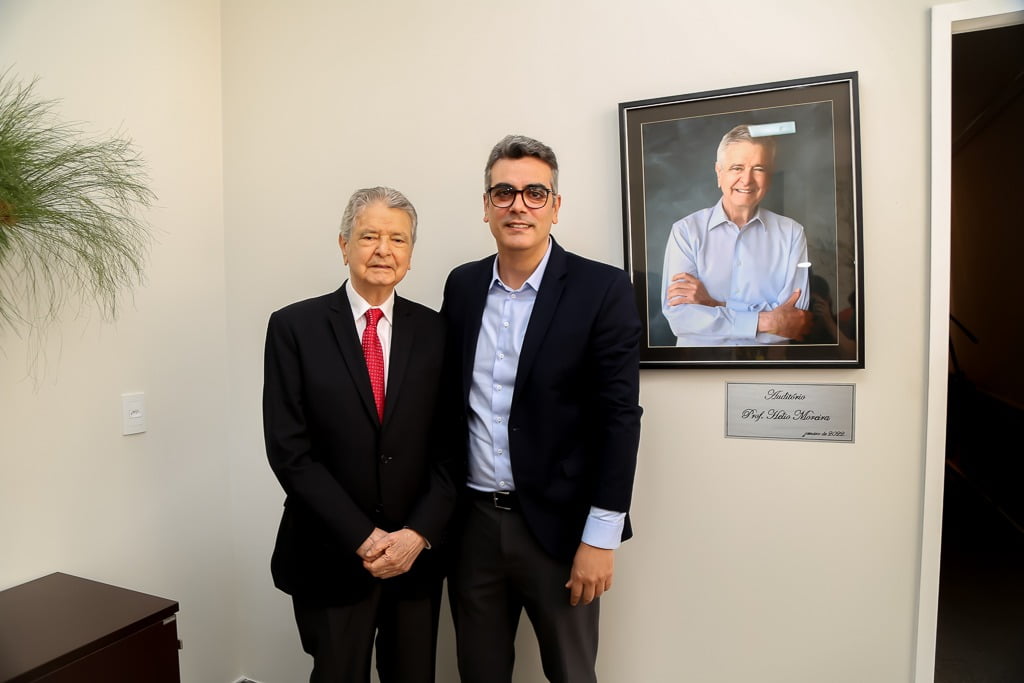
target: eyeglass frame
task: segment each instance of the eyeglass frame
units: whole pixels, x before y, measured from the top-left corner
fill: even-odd
[[[486,188],[485,193],[491,205],[497,208],[511,208],[515,203],[517,194],[522,200],[523,205],[527,208],[536,210],[546,207],[552,195],[556,194],[554,190],[539,183],[528,184],[526,187],[517,190],[511,184],[505,183],[500,183]],[[496,204],[491,194],[492,191],[499,188],[507,188],[513,192],[511,203],[503,206]],[[525,191],[541,189],[545,191],[545,198],[543,203],[538,206],[532,206],[528,204],[525,198]]]

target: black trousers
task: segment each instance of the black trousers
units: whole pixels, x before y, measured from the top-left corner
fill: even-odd
[[[313,657],[314,664],[309,683],[370,683],[371,652],[376,642],[376,667],[381,683],[433,683],[435,679],[436,648],[441,591],[440,579],[426,597],[409,598],[401,596],[384,581],[380,582],[367,598],[355,604],[342,606],[321,606],[293,598],[293,607],[303,650]]]
[[[497,509],[488,501],[475,500],[470,506],[453,573],[449,578],[449,592],[457,638],[458,666],[462,683],[511,683],[515,655],[514,643],[521,612],[525,610],[537,635],[545,677],[553,683],[596,683],[595,668],[598,644],[599,600],[572,608],[569,602],[569,590],[564,587],[570,576],[571,565],[553,559],[537,543],[519,512]]]

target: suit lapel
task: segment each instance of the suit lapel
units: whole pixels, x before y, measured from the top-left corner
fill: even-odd
[[[412,311],[405,300],[396,295],[393,312],[393,320],[388,369],[388,376],[385,403],[384,424],[387,424],[400,397],[400,391],[412,353],[414,338],[414,332],[411,317]]]
[[[368,414],[376,421],[377,413],[361,343],[357,333],[345,285],[343,285],[330,300],[329,312],[328,316],[343,359],[348,369],[354,385]]]
[[[494,260],[497,256],[493,256],[478,262],[478,270],[474,275],[467,291],[468,300],[463,328],[463,347],[464,351],[462,360],[463,398],[467,406],[471,387],[476,348],[488,295],[492,282]]]
[[[517,370],[514,396],[521,395],[521,389],[529,374],[533,364],[540,352],[543,342],[556,311],[564,289],[567,270],[567,261],[566,252],[552,239],[552,250],[529,321],[524,339]]]

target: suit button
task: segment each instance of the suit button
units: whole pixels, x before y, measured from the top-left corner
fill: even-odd
[[[374,510],[376,514],[380,514],[382,512],[383,508],[382,504],[377,504],[374,509]]]
[[[389,464],[392,459],[392,457],[381,454],[380,457],[380,462],[383,464]]]

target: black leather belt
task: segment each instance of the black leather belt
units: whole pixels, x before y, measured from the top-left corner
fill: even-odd
[[[466,488],[470,498],[490,503],[494,508],[507,511],[517,511],[520,509],[518,497],[515,491],[481,491],[470,488]]]

